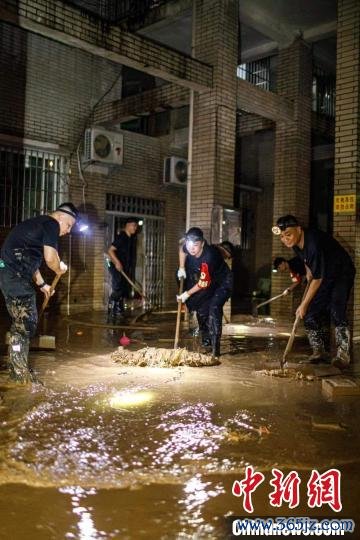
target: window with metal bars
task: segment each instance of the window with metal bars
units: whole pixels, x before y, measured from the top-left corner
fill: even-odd
[[[314,66],[313,72],[312,93],[312,110],[330,117],[334,117],[335,115],[336,80],[335,75],[327,73],[317,66]]]
[[[12,227],[25,219],[52,211],[67,198],[68,188],[65,173],[65,157],[57,154],[30,149],[21,149],[5,147],[0,145],[0,227]]]
[[[248,81],[252,84],[267,90],[271,90],[270,77],[270,61],[271,57],[267,57],[259,60],[245,63],[241,64],[237,67],[237,77]]]

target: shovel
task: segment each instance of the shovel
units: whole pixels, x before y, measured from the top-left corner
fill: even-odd
[[[182,303],[180,299],[178,302],[177,316],[176,323],[176,327],[174,343],[174,349],[177,349],[178,347],[179,338],[180,326],[181,315]],[[179,295],[181,295],[183,291],[184,278],[182,277],[180,280],[179,291]]]
[[[132,281],[128,275],[121,269],[120,272],[121,274],[128,282],[133,288],[146,302],[150,303],[148,299],[141,289],[136,283]],[[134,324],[139,320],[143,319],[143,318],[151,313],[152,309],[153,308],[148,308],[142,313],[138,315],[133,319],[131,320],[130,324]]]
[[[290,288],[286,288],[282,293],[275,296],[255,306],[255,307],[256,312],[259,308],[272,302],[286,295],[290,292]]]
[[[280,360],[280,368],[283,369],[286,363],[286,359],[292,348],[295,336],[296,331],[301,319],[300,316],[297,315],[295,319],[289,339],[282,357]],[[309,289],[310,281],[308,281],[308,282],[305,289],[303,294],[302,301],[303,301],[307,293],[308,289]]]
[[[128,282],[139,295],[146,301],[148,301],[147,297],[145,295],[141,289],[135,284],[125,272],[121,269],[120,272],[121,274]]]

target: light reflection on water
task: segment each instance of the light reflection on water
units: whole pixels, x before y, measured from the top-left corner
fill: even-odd
[[[62,392],[49,391],[39,395],[30,409],[17,417],[15,440],[3,439],[10,473],[12,464],[23,464],[25,478],[40,479],[46,485],[80,484],[85,485],[126,487],[132,484],[157,481],[179,482],[197,472],[205,474],[243,471],[244,463],[252,463],[265,469],[277,462],[304,464],[316,454],[321,462],[322,433],[309,433],[309,422],[298,423],[290,439],[288,435],[297,413],[297,404],[290,401],[288,395],[290,387],[284,384],[284,400],[267,407],[263,398],[254,408],[239,407],[241,400],[237,399],[221,407],[219,397],[214,390],[214,402],[191,398],[173,392],[172,388],[153,389],[154,399],[138,406],[116,409],[109,407],[109,399],[118,389],[105,384],[91,385],[82,389],[69,388]],[[241,380],[241,394],[244,402],[246,394],[258,392],[252,381]],[[286,421],[281,417],[282,403],[286,403],[288,417]],[[336,456],[336,448],[326,446],[326,456],[330,462],[332,450]],[[346,445],[343,456],[352,457],[352,446]],[[353,433],[337,433],[341,443]],[[139,392],[144,389],[139,385],[132,388]],[[218,384],[217,392],[223,392],[222,386]],[[267,384],[275,385],[279,383],[268,380]],[[301,443],[306,436],[306,445]],[[266,428],[264,437],[262,427]]]
[[[92,508],[81,506],[82,500],[97,493],[95,489],[84,489],[79,486],[67,486],[58,490],[61,493],[70,495],[72,510],[77,519],[77,534],[70,532],[66,532],[64,536],[66,539],[89,540],[97,540],[105,538],[117,538],[120,530],[115,530],[111,532],[107,531],[100,531],[96,528],[92,514]]]

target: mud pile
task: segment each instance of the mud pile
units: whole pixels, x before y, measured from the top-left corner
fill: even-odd
[[[118,347],[118,349],[111,354],[111,359],[115,362],[125,365],[145,367],[168,367],[185,366],[198,367],[218,365],[219,363],[218,359],[211,356],[197,352],[191,352],[184,348],[175,349],[171,349],[151,347],[146,347],[133,352],[122,347]]]

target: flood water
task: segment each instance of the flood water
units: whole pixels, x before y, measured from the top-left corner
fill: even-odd
[[[1,471],[0,482],[0,538],[37,540],[48,539],[220,539],[229,537],[226,517],[247,515],[243,507],[243,499],[232,494],[233,482],[244,478],[246,467],[250,465],[265,475],[265,480],[253,494],[254,516],[324,516],[334,519],[342,516],[360,521],[359,484],[359,433],[360,417],[359,398],[346,398],[330,401],[321,393],[321,375],[303,379],[271,377],[260,373],[259,368],[277,364],[287,340],[276,335],[276,331],[223,336],[223,353],[219,367],[137,368],[113,363],[109,353],[115,349],[124,329],[93,326],[80,318],[59,324],[56,351],[30,353],[32,362],[44,385],[21,386],[8,383],[5,369],[0,372]],[[313,469],[322,472],[335,468],[341,471],[341,512],[336,512],[326,503],[316,508],[308,508],[306,485]],[[173,313],[124,330],[133,340],[132,348],[139,348],[145,343],[171,348],[174,329]],[[295,470],[301,478],[299,507],[291,509],[285,501],[279,509],[269,503],[270,483],[274,467],[286,474]],[[294,347],[293,362],[304,356],[305,342],[300,337]],[[194,341],[183,333],[185,346],[194,347]],[[350,377],[358,379],[356,360]]]

